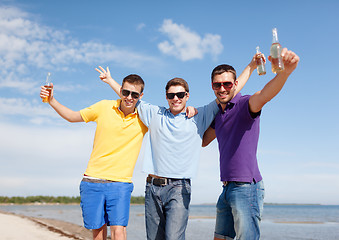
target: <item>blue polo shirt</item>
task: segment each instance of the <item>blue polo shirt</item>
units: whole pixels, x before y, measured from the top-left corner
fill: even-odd
[[[149,174],[153,174],[159,176],[171,178],[191,178],[196,175],[199,160],[203,134],[210,125],[219,110],[218,106],[215,101],[202,107],[197,108],[198,114],[191,118],[187,118],[185,113],[174,115],[166,108],[149,104],[143,101],[139,101],[137,108],[140,118],[144,124],[148,127],[149,137],[146,141],[147,146],[145,149],[143,171]]]
[[[253,118],[251,115],[249,108],[249,103],[250,95],[242,96],[239,92],[227,105],[224,112],[221,110],[216,116],[215,120],[212,126],[215,130],[216,136],[218,141],[220,156],[220,171],[221,181],[228,181],[251,182],[254,180],[257,182],[262,180],[257,161],[257,148],[259,136],[260,113]]]

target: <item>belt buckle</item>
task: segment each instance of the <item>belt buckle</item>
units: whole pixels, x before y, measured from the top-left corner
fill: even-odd
[[[165,186],[169,183],[168,182],[167,178],[152,178],[152,184],[158,186]],[[158,182],[156,183],[158,184],[154,184],[154,181]]]
[[[159,176],[159,178],[148,176],[147,178],[147,182],[151,183],[152,185],[159,186],[164,186],[168,185],[168,179],[166,178],[160,178]]]
[[[168,179],[166,178],[160,178],[165,181],[164,182],[164,183],[161,184],[161,186],[165,186],[168,185]]]

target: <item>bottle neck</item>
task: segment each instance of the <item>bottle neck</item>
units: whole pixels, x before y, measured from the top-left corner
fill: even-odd
[[[272,43],[278,43],[279,42],[278,39],[277,31],[275,30],[273,30],[272,33],[273,34]]]
[[[260,51],[259,47],[256,47],[256,54],[259,54],[260,52]]]

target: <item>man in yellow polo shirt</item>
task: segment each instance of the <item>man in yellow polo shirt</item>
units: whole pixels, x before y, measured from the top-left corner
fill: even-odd
[[[128,223],[131,193],[133,189],[132,176],[136,161],[141,147],[143,136],[147,132],[147,128],[138,117],[135,106],[139,99],[143,97],[144,82],[140,76],[133,74],[124,77],[120,91],[121,100],[103,100],[87,108],[78,111],[74,111],[61,104],[54,98],[52,89],[49,103],[52,108],[62,117],[70,122],[86,122],[95,121],[97,124],[94,141],[93,148],[89,162],[80,186],[81,205],[84,223],[85,227],[93,230],[93,239],[106,239],[107,235],[107,226],[111,227],[111,238],[117,240],[126,240],[126,227]],[[43,99],[50,94],[45,87],[41,86],[40,97]]]

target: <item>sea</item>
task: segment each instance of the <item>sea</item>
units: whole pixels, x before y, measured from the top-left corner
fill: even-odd
[[[261,240],[281,240],[285,239],[306,240],[339,240],[339,205],[265,205],[263,217],[261,224]],[[48,218],[60,220],[83,226],[80,205],[1,205],[0,210],[33,217]],[[215,216],[216,210],[214,205],[190,205],[190,217],[186,232],[186,240],[202,240],[213,239],[214,228],[215,224]],[[128,240],[142,240],[146,239],[144,215],[144,205],[132,205],[130,212],[130,220],[127,229],[127,236]]]

